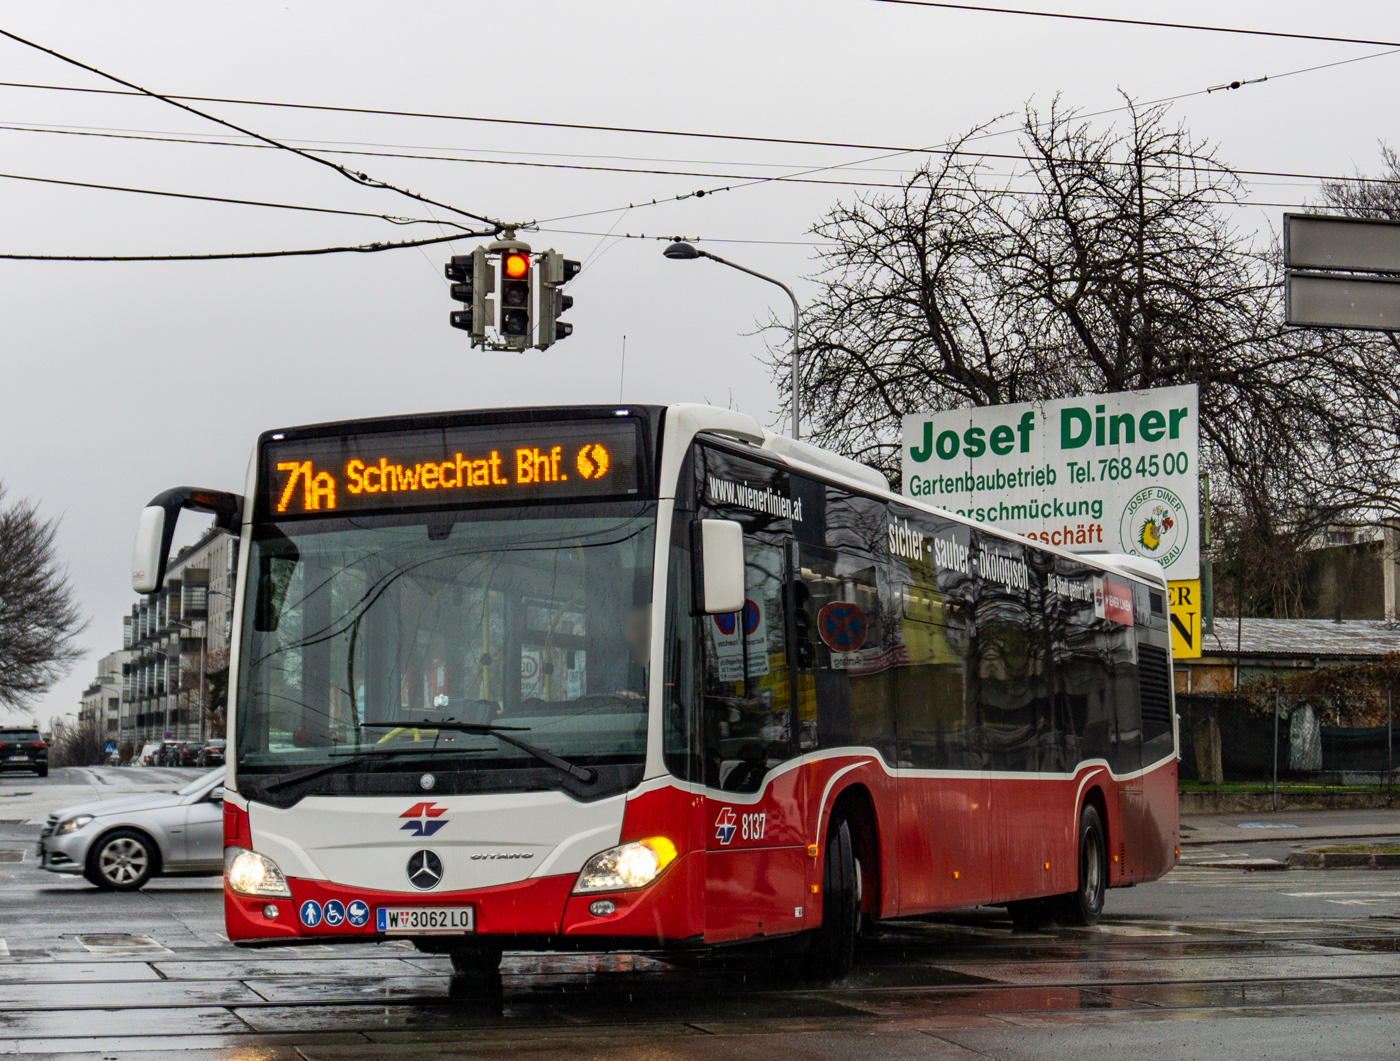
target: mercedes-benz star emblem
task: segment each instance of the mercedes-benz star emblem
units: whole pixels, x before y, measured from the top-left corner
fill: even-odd
[[[435,784],[435,776],[430,773],[425,773],[420,778],[420,785],[423,790],[431,790]]]
[[[421,890],[428,890],[436,887],[442,878],[443,868],[439,856],[431,850],[424,849],[416,852],[410,857],[407,866],[407,876],[413,886]]]

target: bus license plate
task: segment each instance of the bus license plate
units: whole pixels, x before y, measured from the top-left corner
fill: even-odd
[[[380,933],[413,935],[443,933],[474,933],[474,908],[470,906],[456,907],[382,907],[377,909],[377,929]]]

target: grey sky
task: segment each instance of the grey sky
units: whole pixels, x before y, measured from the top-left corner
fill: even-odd
[[[545,353],[479,354],[447,325],[446,246],[369,256],[184,264],[0,263],[4,332],[0,379],[0,481],[63,520],[60,546],[92,625],[83,640],[94,652],[39,708],[42,717],[73,711],[100,655],[120,646],[120,617],[130,608],[129,549],[138,509],[158,490],[183,483],[239,490],[256,433],[277,425],[436,409],[617,400],[622,336],[627,335],[625,400],[730,402],[774,425],[776,400],[754,323],[784,301],[777,289],[708,262],[666,262],[658,242],[547,232],[522,237],[592,262],[573,285],[575,337]],[[1373,53],[1370,47],[922,9],[856,0],[709,0],[705,3],[623,2],[186,4],[130,3],[0,4],[0,25],[156,91],[848,142],[936,145],[1035,96],[1094,111],[1119,105],[1118,88],[1144,101]],[[4,253],[192,253],[360,243],[434,231],[429,227],[1,181]],[[760,174],[859,160],[870,152],[205,104],[207,110],[279,138],[404,146],[475,158]],[[1173,112],[1239,168],[1324,174],[1374,166],[1377,137],[1400,138],[1395,121],[1399,54],[1181,101]],[[0,172],[431,217],[407,198],[361,188],[308,161],[280,152],[0,130]],[[815,264],[806,230],[847,188],[772,182],[763,186],[578,219],[549,228],[791,242],[711,245],[712,250],[803,287]],[[349,165],[470,210],[515,220],[622,207],[725,183],[715,179],[345,156]],[[1393,2],[1137,2],[1023,0],[1027,7],[1400,41],[1400,11]],[[0,123],[218,135],[221,129],[156,101],[0,87]],[[0,40],[0,80],[102,87],[97,78],[19,45]],[[1261,178],[1252,191],[1257,202],[1299,203],[1316,193],[1311,183]],[[902,155],[832,179],[894,180],[920,160]],[[1278,226],[1282,207],[1236,210],[1243,229]],[[1015,149],[1014,135],[981,142],[994,150]]]

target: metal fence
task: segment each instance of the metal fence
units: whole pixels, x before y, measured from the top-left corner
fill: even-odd
[[[1177,694],[1176,704],[1180,722],[1181,763],[1180,776],[1185,780],[1237,782],[1298,782],[1339,785],[1391,785],[1399,781],[1397,755],[1400,751],[1400,729],[1391,710],[1400,706],[1387,690],[1379,691],[1389,724],[1369,727],[1348,727],[1326,724],[1341,714],[1332,698],[1314,695],[1229,693],[1213,694]],[[1218,733],[1220,777],[1210,778],[1213,757],[1211,745]]]

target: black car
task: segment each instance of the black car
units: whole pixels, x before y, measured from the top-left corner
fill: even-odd
[[[178,751],[178,765],[182,767],[194,767],[199,765],[198,756],[204,747],[203,742],[191,742],[183,745]]]
[[[226,745],[227,741],[223,739],[212,739],[198,751],[196,758],[196,765],[200,767],[220,766],[225,764]]]
[[[0,771],[11,770],[31,770],[40,777],[46,777],[48,773],[48,748],[37,730],[31,727],[0,727]]]

